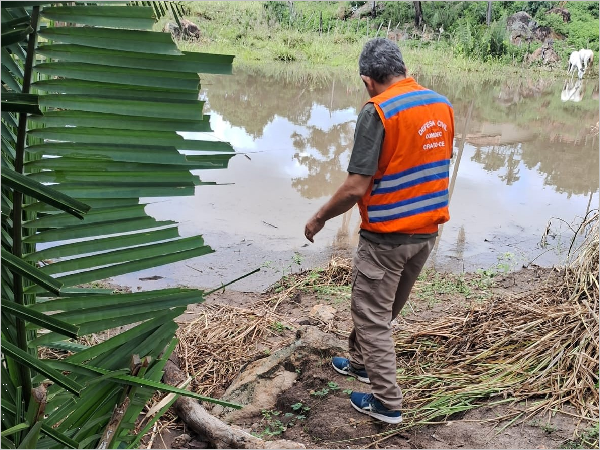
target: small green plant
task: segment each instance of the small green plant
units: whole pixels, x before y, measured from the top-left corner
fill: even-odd
[[[559,448],[564,449],[569,449],[598,448],[599,440],[599,424],[597,424],[589,428],[584,431],[577,439],[565,441]]]
[[[328,388],[333,391],[338,390],[340,389],[339,385],[335,382],[332,381],[328,382]]]
[[[557,427],[554,426],[547,422],[545,423],[536,420],[531,423],[532,426],[534,426],[538,427],[544,431],[546,433],[550,434],[556,431],[557,431]]]
[[[276,436],[281,434],[287,430],[287,426],[278,418],[281,414],[281,411],[271,410],[262,410],[261,412],[266,423],[265,429],[260,433],[256,436],[261,437],[261,438],[265,436]]]
[[[352,389],[344,389],[342,392],[346,394],[351,395],[353,391]]]
[[[294,263],[298,265],[301,265],[302,263],[302,257],[298,252],[294,252],[294,254],[292,258]]]
[[[261,411],[262,416],[265,423],[265,427],[263,431],[258,433],[252,433],[256,436],[260,438],[267,436],[271,437],[280,435],[288,429],[296,424],[296,421],[301,421],[306,419],[306,414],[311,408],[299,402],[290,406],[294,412],[283,413],[277,410],[268,410],[266,409]]]
[[[470,288],[466,283],[463,275],[443,274],[429,270],[421,272],[418,278],[419,284],[416,289],[417,297],[428,300],[428,307],[433,307],[439,300],[440,295],[454,295],[458,294],[468,298],[472,293]]]
[[[260,266],[264,268],[269,268],[273,269],[275,268],[272,261],[266,261]]]
[[[292,328],[288,325],[278,321],[271,323],[271,329],[275,331],[280,333],[287,329],[291,329]]]
[[[331,381],[329,381],[326,387],[324,387],[319,390],[312,390],[311,389],[310,394],[316,397],[320,397],[321,398],[327,396],[330,392],[339,390],[340,389],[339,385],[335,382]]]
[[[316,391],[311,389],[310,394],[316,397],[320,397],[321,398],[327,396],[330,390],[327,388],[323,388],[321,389]]]
[[[309,411],[310,409],[310,407],[303,404],[304,403],[298,402],[292,405],[291,406],[292,410],[299,412],[305,413]]]

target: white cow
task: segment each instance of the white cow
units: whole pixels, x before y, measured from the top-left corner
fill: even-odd
[[[593,64],[593,60],[594,56],[593,50],[589,49],[581,49],[579,50],[579,54],[582,64],[584,73],[588,68],[590,64]]]
[[[583,78],[584,72],[581,56],[579,51],[573,51],[569,58],[568,72],[572,78],[576,67],[578,72],[578,78],[581,79]]]

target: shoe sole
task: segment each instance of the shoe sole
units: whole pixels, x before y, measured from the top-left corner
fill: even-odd
[[[338,368],[332,363],[332,367],[339,373],[345,375],[351,376],[357,379],[357,380],[367,384],[370,384],[370,379],[365,377],[362,377],[355,373],[351,372],[347,370],[342,370]]]
[[[389,417],[382,414],[376,413],[372,411],[363,409],[356,405],[351,401],[351,405],[359,412],[370,416],[381,421],[385,422],[389,424],[398,424],[402,422],[402,416],[396,417]]]

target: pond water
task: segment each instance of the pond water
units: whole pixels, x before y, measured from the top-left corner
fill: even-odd
[[[359,214],[356,208],[329,222],[311,245],[304,237],[304,226],[309,217],[332,195],[345,178],[357,113],[368,97],[358,78],[355,83],[337,80],[305,81],[246,72],[203,80],[202,96],[207,100],[206,112],[211,114],[212,138],[230,142],[239,154],[232,159],[227,170],[199,171],[202,181],[217,181],[217,186],[198,186],[194,197],[166,199],[145,199],[147,212],[160,220],[170,219],[180,222],[180,235],[185,236],[201,233],[216,253],[180,263],[114,278],[118,284],[147,289],[179,285],[209,288],[223,284],[261,266],[262,271],[238,282],[230,288],[247,291],[263,291],[283,274],[325,264],[333,253],[351,254],[358,241]],[[428,265],[455,272],[483,269],[517,269],[530,263],[546,266],[563,263],[572,234],[568,224],[577,224],[589,209],[598,208],[599,166],[598,137],[598,77],[587,75],[580,87],[561,82],[514,79],[498,84],[474,84],[465,77],[437,78],[414,75],[421,84],[446,96],[454,105],[456,125],[455,152],[451,167],[451,219],[443,228]],[[550,220],[550,230],[545,247],[540,242]],[[142,282],[140,278],[161,278]]]

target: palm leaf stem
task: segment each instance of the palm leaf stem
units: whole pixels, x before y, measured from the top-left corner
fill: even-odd
[[[34,6],[31,15],[31,26],[33,30],[28,37],[28,50],[24,70],[22,93],[29,93],[31,85],[31,80],[37,37],[37,31],[39,15],[39,6]],[[13,200],[13,253],[17,258],[22,258],[22,234],[23,194],[15,190]],[[27,113],[23,112],[19,114],[19,124],[17,138],[15,168],[16,173],[22,173],[23,169],[27,130]],[[30,370],[25,364],[19,364],[19,371],[20,383],[23,387],[24,400],[27,404],[30,399],[32,386]],[[19,348],[28,349],[27,334],[24,320],[16,317],[17,341]],[[14,298],[17,303],[25,305],[23,278],[20,274],[14,273]]]

